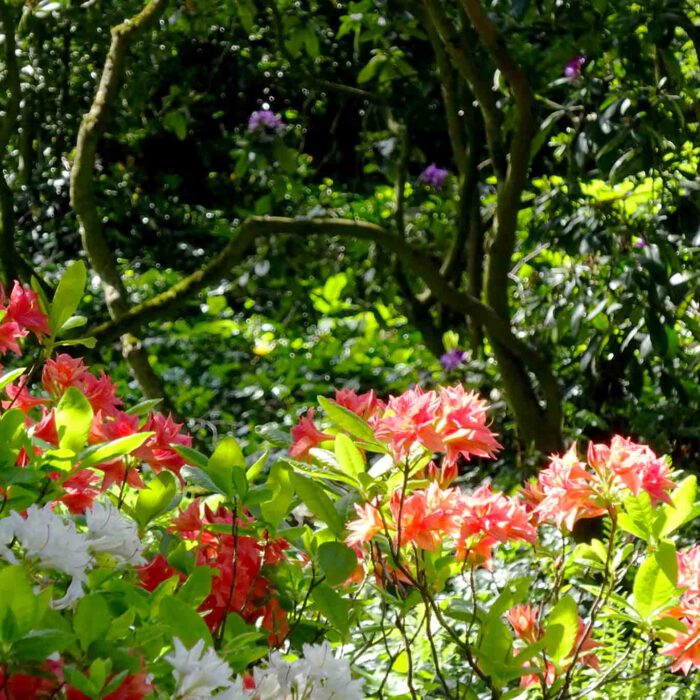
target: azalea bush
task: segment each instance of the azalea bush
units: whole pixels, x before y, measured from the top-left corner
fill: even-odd
[[[85,268],[78,262],[67,270],[52,299],[19,283],[0,295],[0,350],[4,364],[0,429],[0,698],[180,698],[276,699],[455,698],[693,697],[700,660],[700,545],[681,541],[682,527],[698,516],[695,478],[674,471],[668,459],[623,436],[554,456],[535,478],[514,494],[496,492],[489,483],[468,484],[466,463],[491,460],[501,449],[482,398],[460,385],[427,390],[416,388],[386,399],[345,389],[319,401],[321,420],[311,407],[287,435],[267,433],[269,451],[246,456],[234,438],[223,438],[211,451],[196,449],[180,423],[158,412],[156,400],[125,407],[110,377],[90,370],[74,350],[93,341],[64,335],[85,322],[77,313],[85,282]]]

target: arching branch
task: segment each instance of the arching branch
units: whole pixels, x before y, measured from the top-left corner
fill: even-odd
[[[561,414],[561,402],[558,383],[546,359],[526,342],[514,334],[508,323],[490,307],[471,295],[458,289],[444,277],[435,261],[425,252],[410,245],[400,236],[377,225],[360,220],[269,217],[249,217],[242,223],[229,242],[206,266],[182,280],[168,290],[129,310],[122,316],[92,329],[89,333],[102,340],[140,328],[145,323],[166,317],[200,290],[224,277],[233,265],[239,262],[258,236],[269,237],[276,234],[296,235],[303,241],[314,235],[343,236],[376,244],[385,252],[393,254],[412,273],[422,280],[437,301],[465,316],[484,328],[492,344],[497,344],[508,358],[511,366],[518,366],[526,379],[528,369],[536,376],[547,407],[542,410],[534,396],[534,390],[528,379],[529,397],[522,396],[523,386],[509,388],[505,372],[506,390],[511,396],[519,425],[528,420],[522,408],[527,398],[531,429],[522,428],[526,441],[539,439],[534,427],[542,425],[542,419],[537,413],[553,417],[554,425]]]

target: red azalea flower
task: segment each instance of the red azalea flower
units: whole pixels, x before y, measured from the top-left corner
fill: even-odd
[[[291,428],[291,434],[293,443],[289,450],[290,454],[293,458],[306,461],[310,461],[310,456],[309,451],[324,441],[333,439],[333,436],[324,433],[318,430],[313,422],[314,408],[309,408],[305,416],[299,419],[298,424]]]
[[[10,351],[18,355],[22,354],[18,341],[27,335],[27,331],[22,329],[15,321],[5,321],[0,324],[0,354]]]
[[[6,410],[11,407],[18,408],[26,414],[32,409],[37,406],[42,406],[47,404],[48,400],[32,396],[24,385],[24,378],[15,384],[10,384],[4,389],[10,400],[8,401],[2,401],[2,408]]]
[[[15,281],[10,297],[7,309],[7,318],[17,323],[22,327],[31,331],[39,338],[43,335],[49,335],[50,331],[48,325],[48,317],[42,310],[39,303],[38,295],[33,290],[24,287],[17,281]]]
[[[384,531],[384,524],[378,506],[372,503],[368,503],[362,506],[354,504],[355,511],[358,517],[347,524],[347,528],[350,532],[345,541],[349,546],[355,546],[361,543],[370,541],[374,535]]]
[[[684,632],[677,632],[674,640],[660,649],[660,653],[667,656],[670,656],[673,662],[671,666],[671,672],[681,671],[684,675],[688,675],[691,670],[700,668],[700,617],[693,617],[682,620],[688,629]]]
[[[151,592],[155,590],[162,582],[174,576],[179,577],[181,581],[185,579],[184,574],[172,568],[160,553],[154,559],[144,566],[136,568],[140,583],[142,587]]]
[[[541,626],[537,621],[540,607],[527,604],[515,605],[505,616],[512,627],[516,637],[529,643],[535,643],[541,638],[543,631]]]
[[[48,411],[42,408],[42,417],[39,422],[35,423],[31,430],[33,436],[38,438],[56,447],[59,441],[57,431],[55,420],[55,408]]]
[[[95,412],[99,411],[106,415],[112,415],[117,413],[119,407],[123,402],[116,396],[117,388],[116,386],[103,371],[98,378],[88,372],[76,383],[76,387],[84,394]]]
[[[56,499],[65,504],[71,513],[78,514],[82,514],[86,509],[91,508],[95,499],[101,491],[94,485],[99,481],[99,476],[87,468],[78,471],[63,483],[64,495]],[[49,475],[53,478],[60,478],[60,474],[57,473]]]
[[[420,548],[433,552],[447,536],[453,536],[459,531],[460,495],[457,489],[441,489],[434,481],[424,490],[415,491],[403,500],[403,505],[398,491],[392,495],[390,507],[396,527],[398,537],[400,528],[400,541],[398,546],[411,542]]]
[[[348,388],[335,391],[335,402],[351,411],[363,419],[368,420],[373,417],[382,404],[377,398],[373,390],[365,393],[359,394],[352,389]]]
[[[170,445],[177,444],[191,447],[192,441],[191,436],[180,432],[182,425],[175,422],[171,415],[165,416],[161,414],[152,412],[141,430],[145,432],[152,431],[156,433],[151,437],[139,448],[133,452],[134,456],[149,464],[153,470],[157,473],[163,469],[167,469],[178,474],[185,461]]]
[[[563,456],[552,455],[549,467],[538,474],[538,488],[545,496],[534,509],[541,522],[552,521],[559,527],[565,526],[568,531],[572,530],[573,526],[578,519],[596,517],[604,514],[607,510],[600,504],[596,488],[598,481],[595,475],[586,470],[584,464],[578,460],[575,443]]]
[[[47,360],[42,371],[42,384],[45,390],[54,397],[60,397],[69,386],[79,387],[84,379],[89,373],[82,359],[78,358],[74,358],[65,353],[60,353],[55,358]]]
[[[502,448],[487,424],[487,404],[473,392],[466,392],[461,384],[451,387],[441,389],[439,395],[440,400],[439,417],[437,429],[444,443],[447,454],[447,462],[454,464],[460,455],[468,460],[473,456],[491,458]]]

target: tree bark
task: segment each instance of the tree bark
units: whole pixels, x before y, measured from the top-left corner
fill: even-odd
[[[91,265],[100,278],[110,316],[116,320],[125,315],[131,307],[125,287],[104,233],[102,219],[94,192],[94,173],[97,145],[122,82],[126,53],[131,44],[156,24],[165,8],[166,0],[151,0],[140,13],[112,29],[110,46],[104,64],[100,82],[90,109],[80,124],[70,182],[71,204],[78,218],[83,246]],[[165,398],[162,383],[150,364],[147,353],[138,338],[129,333],[124,333],[121,338],[122,352],[144,394],[149,398]]]

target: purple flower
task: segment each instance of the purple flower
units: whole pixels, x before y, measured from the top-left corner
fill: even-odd
[[[439,191],[443,188],[445,180],[448,175],[448,171],[446,169],[440,168],[434,163],[429,164],[418,177],[419,182],[425,183],[433,188],[434,190]]]
[[[647,242],[644,238],[640,238],[634,242],[634,247],[637,249],[643,249],[647,246]]]
[[[253,111],[249,118],[248,125],[248,131],[252,133],[259,133],[267,135],[274,133],[279,133],[283,131],[286,125],[280,117],[268,110]]]
[[[453,348],[441,356],[439,360],[441,365],[446,372],[453,371],[466,362],[467,358],[467,353],[456,348]]]
[[[581,76],[582,70],[587,60],[585,56],[576,56],[567,62],[564,69],[564,76],[573,81],[578,80]]]

